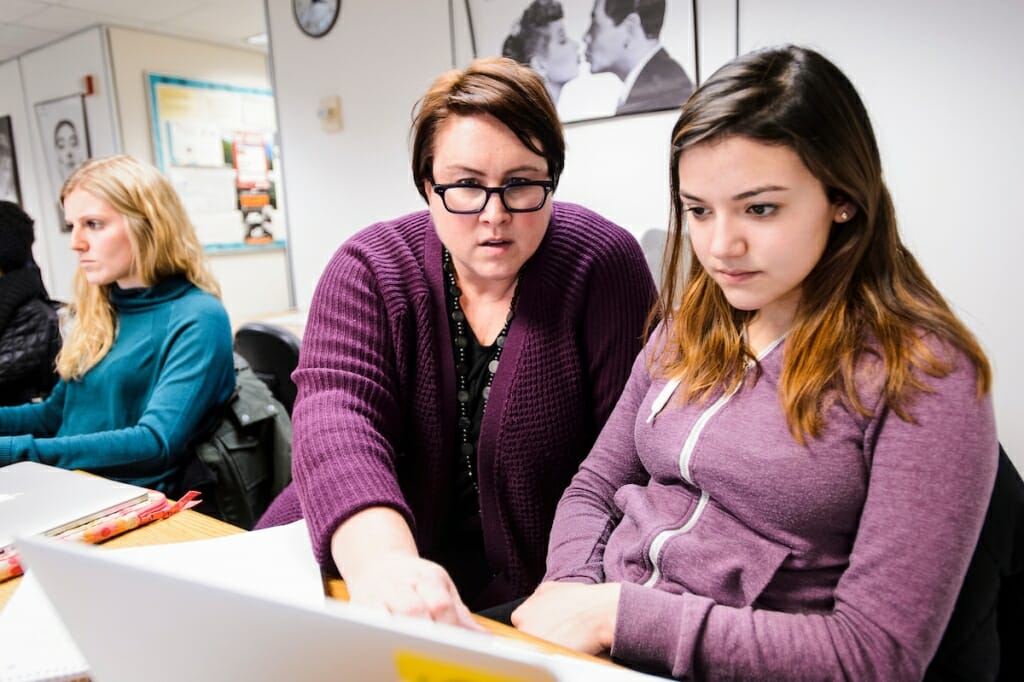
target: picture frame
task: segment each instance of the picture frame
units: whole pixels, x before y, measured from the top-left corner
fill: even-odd
[[[699,71],[696,28],[697,0],[665,0],[662,17],[656,2],[650,10],[638,10],[635,0],[465,0],[473,57],[505,55],[530,66],[541,75],[563,123],[567,123],[679,108],[696,86]]]
[[[90,140],[84,99],[84,95],[79,93],[35,103],[34,108],[39,132],[42,155],[45,160],[50,193],[53,200],[59,202],[59,195],[65,181],[77,167],[91,156]],[[67,231],[62,222],[62,230]]]
[[[11,115],[0,116],[0,200],[9,201],[21,206],[22,202],[12,124]]]

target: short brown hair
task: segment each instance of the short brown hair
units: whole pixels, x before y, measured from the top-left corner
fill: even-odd
[[[509,128],[528,149],[546,159],[550,176],[556,185],[564,167],[565,145],[561,123],[541,77],[530,68],[504,57],[475,59],[465,70],[452,70],[440,75],[416,104],[411,132],[413,140],[412,171],[417,190],[426,199],[424,180],[433,180],[434,141],[439,126],[451,116],[491,115]]]

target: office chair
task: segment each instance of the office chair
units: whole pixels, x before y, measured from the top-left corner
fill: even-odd
[[[242,325],[236,332],[234,338],[234,349],[246,359],[257,376],[267,384],[274,396],[286,409],[290,417],[296,395],[296,388],[290,377],[298,362],[300,346],[300,339],[287,330],[271,324],[255,322]]]
[[[951,617],[937,652],[923,677],[926,682],[994,681],[998,682],[1024,679],[1024,590],[1024,481],[1000,445],[997,475],[980,537]]]

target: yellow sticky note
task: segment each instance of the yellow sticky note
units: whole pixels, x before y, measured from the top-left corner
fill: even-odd
[[[399,651],[394,655],[399,682],[554,682],[555,678],[545,671],[539,669],[522,674],[513,674],[482,667],[464,665],[409,651]]]

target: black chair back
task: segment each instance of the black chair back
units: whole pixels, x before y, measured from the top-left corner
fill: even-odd
[[[980,537],[949,623],[937,652],[924,677],[925,682],[953,682],[1016,681],[1024,679],[1024,482],[1000,445],[997,476]]]
[[[234,349],[246,359],[257,376],[267,384],[274,396],[286,409],[290,417],[296,395],[296,388],[291,379],[291,374],[298,364],[300,345],[299,338],[286,329],[267,323],[253,322],[242,325],[236,332],[234,338]]]

